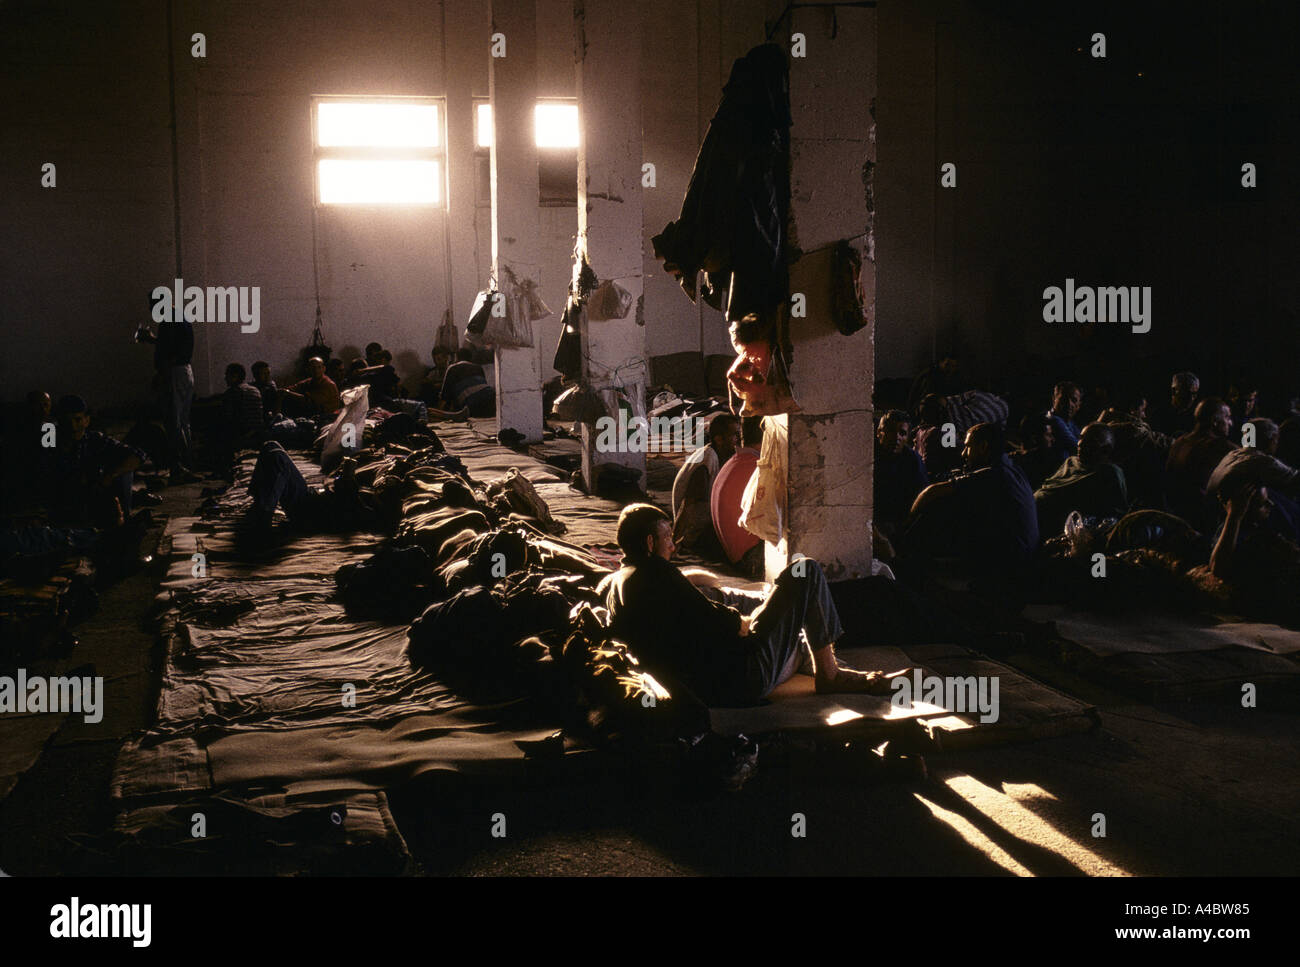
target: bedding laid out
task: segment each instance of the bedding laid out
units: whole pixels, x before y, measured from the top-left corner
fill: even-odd
[[[628,733],[659,741],[704,732],[820,731],[828,737],[861,733],[891,735],[912,719],[941,748],[1030,737],[1092,726],[1088,708],[957,645],[844,650],[845,661],[863,667],[922,666],[927,673],[1001,675],[1004,713],[992,723],[973,710],[922,700],[901,704],[880,697],[815,695],[808,676],[795,676],[764,707],[708,710],[687,696],[671,696],[619,642],[607,641],[594,585],[618,563],[613,538],[620,504],[580,494],[554,468],[500,446],[477,425],[439,428],[440,445],[380,443],[344,462],[331,486],[363,529],[302,533],[276,517],[274,541],[250,544],[247,521],[253,459],[245,457],[230,490],[204,504],[201,516],[170,521],[162,549],[169,565],[156,605],[166,656],[156,726],[124,744],[114,774],[117,850],[159,857],[197,853],[225,871],[177,818],[198,811],[279,849],[251,852],[277,871],[331,868],[330,847],[347,848],[389,873],[405,867],[410,857],[387,808],[386,792],[431,774],[516,776],[526,755],[563,729],[567,747],[616,744]],[[747,610],[759,601],[766,586],[699,566],[683,571],[709,593]],[[322,486],[323,475],[302,453],[291,456],[310,488]],[[318,819],[334,816],[325,836]]]
[[[1150,610],[1101,616],[1064,605],[1032,605],[1024,613],[1029,620],[1053,625],[1064,660],[1083,671],[1149,701],[1219,695],[1240,697],[1242,685],[1267,683],[1300,693],[1300,632],[1269,623],[1232,620],[1209,615]]]

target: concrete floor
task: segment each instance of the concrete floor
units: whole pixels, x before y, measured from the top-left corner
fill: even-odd
[[[451,796],[424,789],[396,789],[389,795],[394,815],[423,873],[489,875],[829,874],[834,875],[1294,875],[1300,871],[1300,715],[1296,707],[1243,709],[1222,702],[1148,706],[1074,677],[1035,655],[1002,656],[1004,660],[1102,709],[1102,727],[1094,732],[929,758],[929,779],[914,782],[886,775],[866,748],[782,763],[771,759],[739,794],[704,798],[681,792],[669,778],[606,770],[557,782],[466,787]],[[104,721],[92,727],[69,715],[0,806],[0,868],[14,875],[57,875],[87,868],[86,844],[111,823],[109,779],[122,738],[151,724],[162,654],[146,621],[161,575],[157,564],[101,592],[99,613],[76,630],[80,642],[70,661],[91,664],[108,682]],[[166,514],[192,514],[203,484],[165,489],[154,540]],[[507,837],[491,838],[491,815],[507,815]],[[793,814],[804,815],[806,836],[792,836]],[[1105,837],[1093,836],[1097,814],[1104,815]]]

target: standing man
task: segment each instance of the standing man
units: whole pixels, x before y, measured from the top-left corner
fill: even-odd
[[[171,452],[170,482],[174,484],[195,482],[202,479],[188,468],[191,445],[190,414],[194,391],[194,380],[191,364],[194,342],[192,323],[182,320],[170,319],[159,324],[156,335],[143,323],[136,332],[137,341],[154,345],[155,387],[159,395]]]

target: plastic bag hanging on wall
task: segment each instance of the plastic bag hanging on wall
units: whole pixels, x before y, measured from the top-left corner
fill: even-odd
[[[800,408],[794,398],[789,380],[788,357],[780,315],[766,321],[751,313],[730,325],[731,338],[737,357],[726,375],[732,411],[740,416],[765,416],[783,413],[799,412]]]
[[[492,288],[478,292],[466,328],[465,337],[468,344],[475,346],[488,345],[483,336],[493,307],[497,302],[496,298],[498,294]]]
[[[606,280],[598,285],[588,298],[586,305],[589,321],[603,321],[626,318],[633,304],[633,297],[631,292],[612,280]]]

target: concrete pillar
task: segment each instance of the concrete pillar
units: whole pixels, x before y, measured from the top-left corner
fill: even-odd
[[[585,353],[584,376],[618,416],[613,387],[621,384],[627,397],[643,409],[648,367],[644,357],[642,146],[640,70],[641,4],[635,0],[574,0],[577,93],[581,128],[578,174],[578,246],[601,281],[613,280],[633,294],[633,308],[624,319],[585,322],[582,334]],[[598,452],[595,447],[598,435],[587,425],[583,432],[583,476],[589,488],[594,484],[594,467],[603,462],[638,468],[644,486],[645,452]]]
[[[872,243],[871,177],[875,159],[874,126],[871,110],[876,81],[875,10],[839,7],[834,39],[831,18],[822,10],[793,10],[786,35],[787,51],[791,34],[803,33],[806,56],[789,58],[793,126],[791,134],[792,241],[804,255],[791,268],[791,293],[805,292],[808,317],[792,319],[793,351],[791,378],[801,412],[781,417],[788,429],[788,494],[786,538],[777,546],[767,546],[766,563],[769,580],[797,554],[819,561],[832,581],[869,575],[872,558],[871,523],[873,443],[871,397],[874,374],[874,251]],[[842,239],[849,239],[863,257],[862,286],[869,324],[850,337],[840,334],[829,319],[828,258],[815,252]]]
[[[487,92],[491,25],[490,10],[478,0],[448,0],[445,4],[446,60],[444,67],[444,85],[447,113],[447,153],[448,173],[447,236],[451,274],[451,290],[447,295],[447,304],[454,324],[462,334],[477,292],[486,280],[480,277],[476,260],[477,232],[475,223],[477,154],[475,148],[473,97]],[[423,361],[433,344],[433,332],[425,345],[417,347]]]
[[[489,85],[494,131],[490,155],[492,212],[492,260],[498,284],[504,289],[508,278],[505,269],[511,269],[519,281],[536,280],[541,262],[538,211],[539,186],[534,114],[536,98],[537,57],[535,0],[492,0],[492,32],[504,41],[504,56],[489,56]],[[514,428],[532,442],[541,441],[543,427],[542,396],[538,349],[534,347],[498,349],[495,354],[499,428]],[[558,301],[558,292],[547,305]]]

